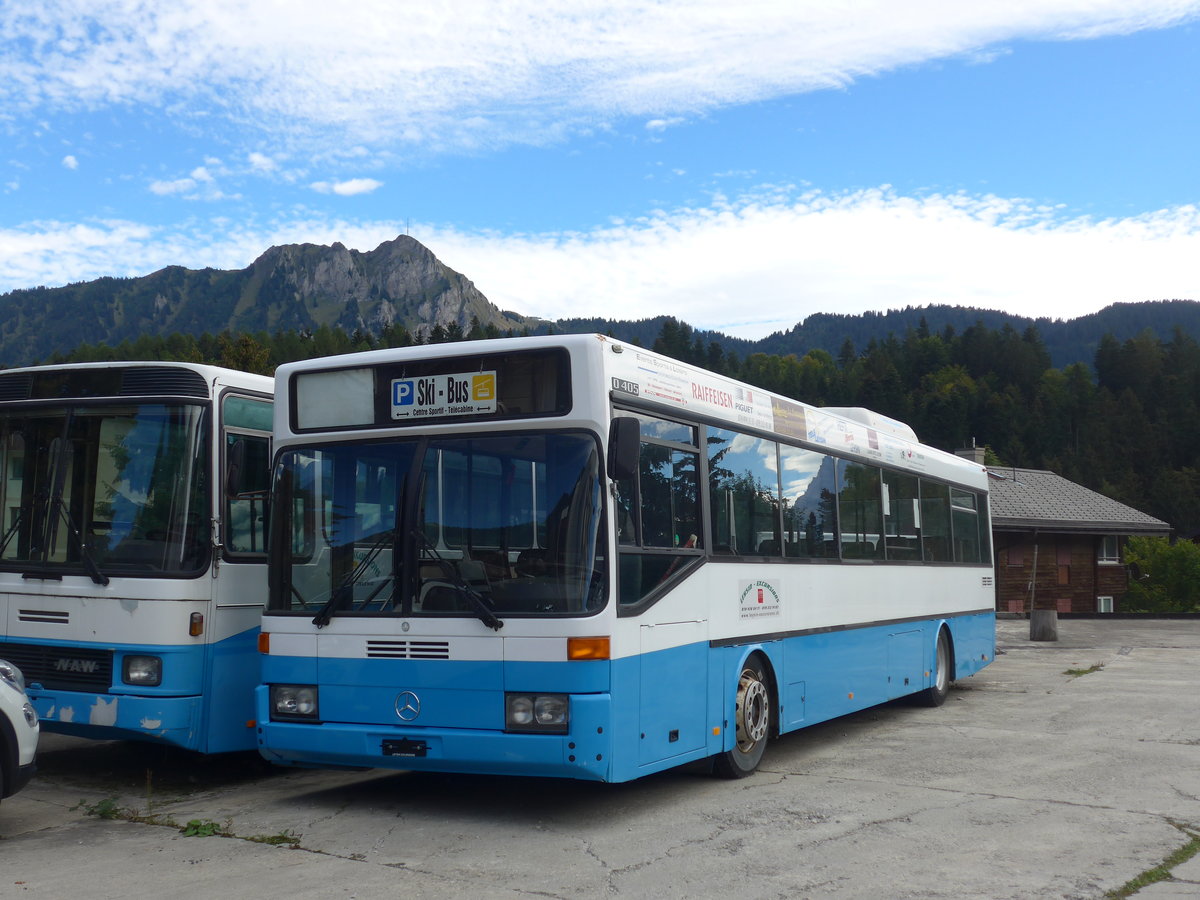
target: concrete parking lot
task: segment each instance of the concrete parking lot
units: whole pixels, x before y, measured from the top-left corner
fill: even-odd
[[[994,665],[957,685],[940,710],[890,704],[781,738],[770,746],[759,774],[740,782],[710,779],[697,766],[622,785],[388,772],[316,772],[272,769],[251,755],[209,760],[133,744],[87,742],[45,735],[39,774],[26,790],[0,805],[0,897],[288,897],[515,897],[1104,898],[1196,842],[1200,829],[1200,622],[1109,619],[1063,619],[1057,643],[1030,643],[1027,621],[1005,619],[998,624],[999,655]],[[1199,857],[1168,863],[1169,878],[1130,892],[1139,898],[1200,897]]]

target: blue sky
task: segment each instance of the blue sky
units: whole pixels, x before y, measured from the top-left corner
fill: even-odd
[[[697,326],[752,338],[790,327],[808,315],[946,303],[1069,319],[1117,302],[1200,296],[1200,0],[779,0],[640,2],[629,0],[374,2],[325,3],[113,0],[2,0],[0,9],[0,290],[151,272],[164,266],[243,268],[272,244],[306,241],[368,250],[406,230],[503,308],[546,317],[675,315]]]

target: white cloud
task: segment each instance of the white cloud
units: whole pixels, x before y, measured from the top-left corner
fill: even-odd
[[[582,235],[494,236],[439,232],[427,241],[447,264],[465,273],[498,306],[548,318],[594,316],[634,319],[669,313],[696,326],[752,338],[790,327],[816,311],[849,313],[938,304],[997,309],[1028,316],[1076,317],[1115,302],[1173,298],[1200,298],[1200,274],[1191,263],[1200,253],[1200,211],[1190,206],[1122,220],[1056,219],[1051,211],[996,197],[941,196],[904,197],[882,189],[833,197],[815,193],[784,200],[778,196],[678,211]]]
[[[814,312],[848,313],[937,304],[997,309],[1028,316],[1077,317],[1115,302],[1200,297],[1200,209],[1191,205],[1124,219],[1059,218],[1054,211],[1003,197],[954,195],[902,196],[884,188],[835,196],[817,192],[795,195],[778,188],[765,195],[665,213],[584,233],[504,236],[416,226],[411,231],[446,264],[468,277],[499,307],[551,319],[580,316],[635,319],[670,314],[697,326],[751,338],[790,327]],[[175,227],[151,227],[129,222],[98,222],[83,226],[52,222],[0,231],[0,291],[40,284],[59,284],[107,275],[138,275],[168,265],[241,269],[272,244],[311,242],[369,250],[403,231],[403,223],[294,218],[271,223],[187,222]]]
[[[370,193],[381,187],[383,183],[374,179],[364,178],[358,178],[339,182],[332,182],[320,181],[310,184],[311,189],[321,194],[336,194],[340,196],[351,196]]]
[[[166,196],[184,194],[192,190],[196,187],[196,182],[192,177],[172,180],[157,180],[150,183],[149,188],[152,193],[161,196]]]
[[[73,155],[66,155],[62,160],[62,165],[69,170],[76,170],[79,164],[77,158]]]
[[[259,152],[250,152],[247,158],[252,171],[260,173],[266,173],[271,172],[277,169],[277,164],[273,158]]]
[[[549,7],[540,0],[513,0],[504,7],[504,28],[496,27],[492,5],[466,0],[402,7],[379,0],[348,4],[332,16],[323,1],[294,0],[282,16],[278,5],[237,0],[182,0],[166,5],[110,0],[13,0],[0,6],[0,109],[30,117],[68,110],[138,104],[188,116],[188,127],[203,126],[191,112],[202,108],[209,118],[235,122],[249,134],[267,133],[330,150],[351,141],[375,147],[392,144],[475,149],[513,142],[546,142],[626,116],[647,116],[650,131],[712,107],[837,86],[906,65],[953,56],[987,60],[1013,40],[1094,38],[1177,24],[1200,14],[1200,0],[908,0],[901,14],[883,0],[830,3],[825,0],[746,0],[733,6],[725,0],[583,0]]]

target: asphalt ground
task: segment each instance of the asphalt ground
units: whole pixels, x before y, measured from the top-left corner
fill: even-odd
[[[759,773],[742,781],[714,780],[697,765],[622,785],[385,771],[335,772],[274,769],[252,754],[205,758],[137,744],[43,736],[37,777],[24,791],[0,804],[0,896],[29,898],[372,897],[1104,898],[1195,843],[1200,827],[1200,621],[1106,619],[1062,619],[1057,642],[1032,642],[1024,619],[998,622],[998,660],[982,672],[956,684],[939,710],[892,703],[788,735],[770,744]],[[1138,898],[1200,897],[1200,856],[1168,864],[1169,877],[1131,893]]]

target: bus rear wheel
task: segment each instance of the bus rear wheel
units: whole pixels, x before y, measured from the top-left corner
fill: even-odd
[[[763,663],[758,658],[751,658],[743,666],[738,682],[735,699],[735,742],[733,748],[714,757],[714,772],[721,777],[732,778],[743,778],[753,773],[761,761],[769,734],[771,703],[771,692],[767,682]]]
[[[951,659],[949,642],[946,631],[942,629],[938,634],[935,656],[935,669],[931,686],[915,695],[918,703],[923,706],[934,707],[941,706],[945,701],[948,694],[951,677]]]

